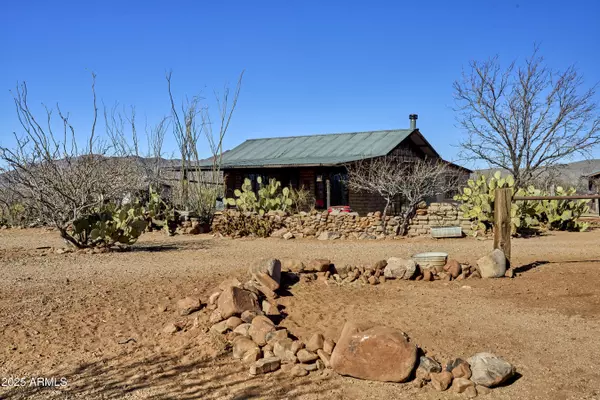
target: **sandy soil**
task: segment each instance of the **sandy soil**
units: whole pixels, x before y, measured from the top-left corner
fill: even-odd
[[[132,251],[106,254],[56,254],[37,247],[62,245],[55,232],[40,230],[0,230],[0,380],[1,399],[185,399],[206,398],[245,399],[249,398],[292,399],[455,399],[462,395],[413,388],[411,384],[390,384],[362,381],[330,374],[293,379],[279,372],[263,377],[250,377],[242,365],[232,360],[222,339],[207,332],[208,318],[204,311],[181,318],[174,308],[176,300],[191,294],[205,300],[215,286],[230,275],[246,278],[248,265],[263,257],[330,258],[334,263],[369,264],[390,256],[405,257],[420,251],[446,251],[459,260],[473,262],[493,247],[491,241],[468,239],[445,240],[415,239],[392,241],[334,241],[258,239],[237,240],[216,239],[206,235],[168,238],[160,234],[146,234]],[[440,360],[469,356],[478,351],[491,351],[514,363],[522,376],[509,386],[496,389],[482,399],[600,399],[600,246],[600,230],[586,233],[557,233],[543,237],[513,240],[513,261],[519,272],[516,279],[472,280],[461,282],[389,282],[379,286],[351,287],[315,283],[295,285],[284,301],[288,315],[284,323],[300,336],[318,330],[335,339],[346,319],[370,320],[402,329],[420,346]],[[30,385],[30,378],[66,378],[67,385],[53,388]],[[170,336],[160,333],[164,323],[187,320],[187,330]],[[25,386],[9,387],[12,378],[25,378]]]

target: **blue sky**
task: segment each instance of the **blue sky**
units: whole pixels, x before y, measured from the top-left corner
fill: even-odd
[[[0,6],[0,142],[11,144],[12,131],[21,132],[9,91],[20,81],[27,81],[32,105],[60,103],[62,110],[68,110],[80,135],[85,135],[91,125],[90,71],[96,72],[98,97],[108,104],[136,105],[138,117],[153,124],[169,111],[164,72],[172,68],[175,97],[210,94],[228,82],[233,85],[242,69],[246,71],[238,108],[224,146],[230,149],[248,138],[387,129],[407,127],[409,113],[419,113],[418,127],[443,157],[455,161],[461,132],[455,126],[451,85],[471,59],[481,60],[497,54],[505,61],[528,56],[536,42],[541,44],[541,52],[551,67],[562,68],[575,63],[590,85],[600,81],[600,1],[517,0],[441,1],[152,1],[3,1]],[[175,141],[169,138],[168,150],[175,150]]]

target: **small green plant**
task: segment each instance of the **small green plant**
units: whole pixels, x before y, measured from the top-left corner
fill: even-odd
[[[307,212],[312,210],[314,207],[314,199],[310,191],[302,187],[298,189],[290,189],[290,198],[292,201],[292,205],[294,212],[299,213],[297,212],[305,211]]]
[[[214,230],[225,236],[234,237],[243,237],[247,236],[264,237],[269,237],[276,227],[273,221],[257,214],[248,212],[225,211],[214,227]]]
[[[95,247],[109,247],[118,243],[122,244],[131,245],[136,242],[147,227],[147,222],[144,215],[144,209],[138,201],[121,206],[110,204],[104,205],[95,212],[90,214],[85,215],[73,221],[71,230],[69,233],[72,238],[76,240],[78,247],[84,248]]]
[[[226,204],[237,207],[241,212],[255,212],[262,216],[267,212],[272,211],[287,211],[293,203],[289,188],[285,187],[281,188],[281,183],[274,179],[270,179],[268,184],[264,185],[261,177],[257,177],[257,182],[259,185],[258,194],[252,190],[252,185],[250,180],[246,178],[242,185],[241,190],[237,189],[233,192],[236,198],[226,198]]]

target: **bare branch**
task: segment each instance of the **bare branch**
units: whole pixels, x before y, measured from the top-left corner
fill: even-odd
[[[354,191],[379,194],[386,202],[382,221],[385,225],[385,220],[390,204],[399,197],[405,205],[403,215],[403,223],[401,227],[401,234],[405,233],[411,218],[413,217],[419,203],[454,190],[459,186],[459,173],[442,160],[416,159],[408,161],[392,156],[386,156],[377,158],[358,161],[348,166],[348,188]]]
[[[594,101],[597,85],[585,90],[583,78],[572,65],[563,71],[555,71],[546,66],[542,57],[538,55],[539,49],[536,45],[532,54],[523,65],[517,67],[515,61],[502,71],[497,57],[482,62],[472,61],[468,72],[463,72],[462,80],[453,82],[458,124],[467,134],[461,145],[464,157],[480,159],[490,166],[508,170],[514,176],[518,186],[525,186],[565,159],[577,154],[589,156],[592,148],[600,143],[600,118],[597,105]]]

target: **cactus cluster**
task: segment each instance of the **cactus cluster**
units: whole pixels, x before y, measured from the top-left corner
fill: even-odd
[[[589,225],[578,220],[580,216],[589,211],[587,200],[542,200],[540,204],[542,218],[541,223],[545,224],[550,230],[558,230],[583,231],[587,229]],[[557,187],[555,193],[558,196],[566,196],[573,195],[577,192],[574,188],[564,189],[561,187]]]
[[[129,245],[133,244],[145,230],[147,226],[147,222],[144,215],[144,209],[138,201],[121,206],[117,206],[113,204],[104,205],[92,213],[83,216],[73,221],[70,235],[83,247],[96,247],[103,246],[108,247],[118,243]]]
[[[588,210],[586,200],[571,201],[567,200],[544,200],[542,201],[521,201],[513,203],[511,207],[512,234],[543,228],[553,230],[570,230],[581,231],[587,229],[587,224],[579,222],[578,218]],[[487,232],[492,230],[494,223],[494,204],[496,188],[512,188],[513,194],[519,196],[542,196],[548,194],[532,186],[516,189],[514,186],[515,182],[512,176],[503,177],[498,170],[494,175],[488,178],[482,175],[475,180],[471,179],[458,195],[453,198],[461,203],[460,208],[464,216],[471,219],[473,232]],[[575,188],[565,189],[557,186],[555,195],[562,196],[575,194]]]
[[[467,187],[463,188],[461,193],[457,194],[453,199],[461,202],[460,208],[463,213],[464,217],[471,219],[472,223],[471,231],[476,232],[481,231],[485,232],[490,231],[493,227],[494,221],[494,217],[493,213],[496,188],[514,188],[514,179],[512,176],[502,177],[500,172],[496,172],[493,176],[488,179],[481,174],[476,180],[470,179],[467,183]],[[513,227],[516,227],[518,219],[518,205],[512,204],[511,213]]]
[[[267,212],[272,211],[285,211],[294,203],[290,195],[290,190],[286,187],[281,188],[281,182],[274,179],[270,179],[267,185],[263,184],[262,178],[258,176],[257,181],[259,188],[256,194],[252,189],[252,185],[250,180],[246,178],[242,185],[241,190],[237,189],[234,192],[235,198],[226,198],[226,204],[237,207],[238,210],[245,212],[255,212],[262,216]]]
[[[159,194],[150,187],[149,192],[149,199],[144,209],[144,214],[148,223],[149,227],[154,228],[162,229],[170,236],[174,235],[178,225],[179,216],[174,208],[163,200]]]

